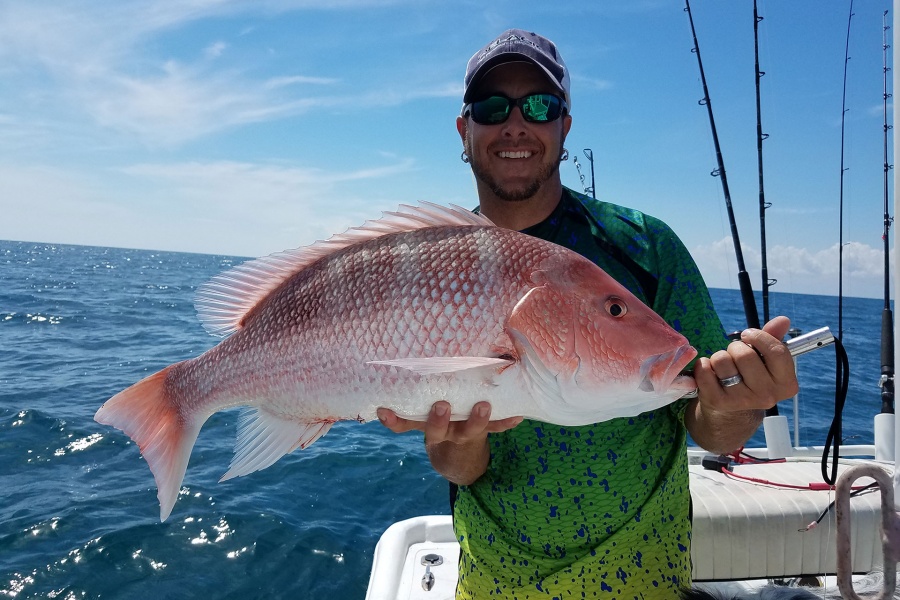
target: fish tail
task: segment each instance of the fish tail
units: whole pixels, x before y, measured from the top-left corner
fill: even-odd
[[[157,485],[161,521],[165,521],[172,511],[184,477],[189,457],[203,421],[185,417],[165,383],[168,375],[181,363],[176,363],[146,378],[117,394],[101,406],[94,417],[97,422],[118,428],[131,438],[139,447],[153,474]]]

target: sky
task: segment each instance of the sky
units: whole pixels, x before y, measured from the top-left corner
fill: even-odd
[[[389,0],[97,0],[92,2],[0,0],[0,239],[197,252],[255,257],[311,243],[418,200],[472,207],[477,203],[471,172],[459,159],[462,146],[455,127],[468,57],[508,27],[531,29],[555,41],[571,72],[573,126],[566,143],[571,158],[560,166],[563,183],[581,191],[593,181],[599,199],[636,208],[667,221],[691,251],[710,287],[737,288],[734,253],[720,178],[709,175],[717,165],[690,28],[683,0],[594,0],[581,2]],[[887,0],[857,0],[852,7],[844,0],[761,0],[759,38],[764,160],[768,270],[778,292],[836,294],[838,250],[843,239],[844,294],[880,298],[883,287],[883,12],[891,7]],[[691,5],[747,271],[756,290],[760,290],[760,240],[752,0],[694,0]],[[844,61],[849,21],[849,61]]]

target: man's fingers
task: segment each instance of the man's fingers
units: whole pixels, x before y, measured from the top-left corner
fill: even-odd
[[[700,392],[700,403],[716,411],[736,411],[752,409],[766,409],[796,393],[797,383],[793,360],[788,349],[781,339],[790,327],[790,321],[785,317],[776,317],[762,329],[749,329],[742,331],[741,342],[732,342],[726,350],[720,350],[708,358],[701,358],[695,365],[694,373]]]
[[[395,433],[403,433],[414,430],[422,430],[425,423],[400,418],[391,410],[383,407],[377,409],[376,413],[381,423],[386,427]]]
[[[488,423],[487,432],[496,433],[508,430],[513,428],[520,424],[525,419],[520,416],[518,417],[512,417],[495,421],[491,421]]]
[[[787,333],[790,327],[790,320],[785,317],[776,317],[767,323],[762,330],[745,330],[742,334],[742,341],[750,345],[760,356],[766,370],[776,385],[784,388],[779,395],[788,394],[783,399],[796,393],[796,378],[794,362],[787,347],[781,340]],[[753,364],[749,359],[746,363]]]
[[[468,419],[462,423],[462,429],[465,434],[476,435],[484,432],[490,422],[491,406],[488,402],[478,402],[473,407],[470,415]]]
[[[487,402],[478,402],[473,406],[470,416],[465,421],[451,421],[451,404],[440,400],[433,405],[425,422],[400,418],[391,410],[384,407],[377,409],[377,415],[382,424],[395,433],[403,433],[414,430],[423,431],[427,442],[433,444],[449,441],[456,443],[465,443],[484,436],[488,433],[505,431],[518,425],[524,417],[511,417],[495,421],[490,421],[491,405]]]
[[[442,401],[438,401],[432,407],[424,426],[425,439],[427,443],[439,443],[446,440],[451,439],[450,430],[452,425],[450,420],[451,410],[449,403]]]
[[[773,337],[778,340],[782,340],[788,332],[790,328],[790,319],[784,316],[777,316],[764,325],[763,330],[764,331]]]

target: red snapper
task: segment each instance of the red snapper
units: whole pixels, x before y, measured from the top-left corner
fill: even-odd
[[[96,421],[121,429],[137,443],[156,480],[163,521],[172,512],[200,426],[216,411],[239,406],[250,407],[239,423],[235,455],[223,480],[268,467],[286,453],[312,444],[338,420],[373,421],[378,407],[388,407],[405,418],[424,420],[435,400],[449,401],[454,419],[466,419],[476,401],[490,401],[493,419],[520,416],[563,425],[581,425],[644,412],[667,404],[695,388],[692,378],[678,375],[697,353],[687,340],[596,265],[567,248],[494,225],[486,218],[460,208],[423,203],[417,207],[406,206],[322,242],[245,263],[212,279],[198,290],[197,311],[208,332],[228,337],[202,355],[167,367],[113,396],[96,412]]]

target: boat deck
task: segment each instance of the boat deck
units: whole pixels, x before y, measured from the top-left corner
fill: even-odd
[[[815,528],[807,529],[835,499],[834,490],[793,489],[740,480],[718,472],[691,465],[690,469],[693,506],[692,559],[694,580],[707,581],[801,576],[835,572],[835,512],[833,507]],[[877,487],[851,498],[851,532],[853,572],[864,573],[880,568],[882,562],[880,493]],[[744,477],[801,487],[818,486],[822,481],[819,459],[792,459],[784,463],[737,465],[731,471]],[[853,486],[872,484],[872,478],[862,477]],[[840,474],[855,461],[842,461],[838,470]]]
[[[835,514],[833,506],[815,528],[807,529],[835,500],[835,492],[829,489],[816,489],[822,480],[819,461],[815,459],[794,458],[782,463],[735,465],[731,471],[738,475],[772,483],[749,482],[697,465],[690,465],[691,491],[693,506],[692,562],[694,581],[764,580],[835,573]],[[396,523],[384,533],[376,549],[367,599],[414,600],[420,598],[442,599],[454,597],[459,548],[454,536],[450,516],[426,516]],[[866,573],[880,569],[882,563],[880,495],[877,487],[851,498],[851,531],[853,572]],[[422,585],[428,555],[440,555],[442,563],[428,568],[434,577],[432,589],[427,592]],[[844,460],[839,464],[839,473],[853,465],[864,461]],[[854,486],[866,486],[872,479],[863,476]],[[802,487],[807,489],[786,489],[783,485]],[[892,464],[881,464],[891,473]]]

